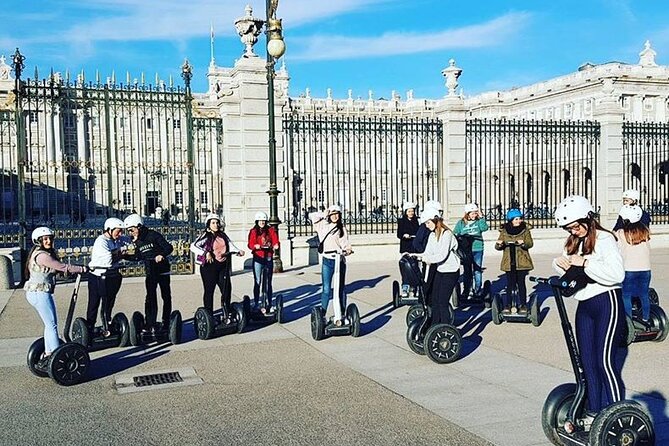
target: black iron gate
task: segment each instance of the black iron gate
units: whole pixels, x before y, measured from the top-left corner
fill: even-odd
[[[74,81],[52,73],[47,79],[22,81],[15,67],[17,77],[13,110],[0,112],[0,138],[2,181],[1,187],[0,246],[30,246],[26,239],[34,227],[45,225],[56,229],[56,247],[61,257],[79,262],[86,261],[95,238],[101,233],[104,220],[111,216],[123,218],[131,213],[141,214],[148,225],[161,231],[175,247],[172,262],[174,273],[187,273],[193,271],[188,245],[197,224],[205,214],[222,208],[220,184],[220,149],[222,142],[222,123],[220,119],[193,117],[190,76],[185,76],[186,88],[160,82],[152,86],[141,81],[116,84],[114,79],[86,81],[82,74]],[[142,274],[142,267],[130,266],[124,272],[129,275]]]
[[[600,131],[599,123],[587,121],[542,121],[474,119],[466,122],[466,143],[467,201],[478,203],[488,220],[498,222],[503,221],[507,210],[512,207],[521,208],[530,222],[536,227],[554,227],[553,211],[561,199],[570,194],[578,194],[586,196],[597,210],[596,181],[596,168]]]
[[[283,217],[288,226],[288,238],[313,234],[308,213],[336,204],[342,207],[344,219],[351,234],[390,233],[396,231],[396,220],[402,213],[402,202],[410,201],[421,204],[430,199],[439,199],[438,186],[440,159],[443,146],[443,128],[440,120],[395,117],[390,118],[359,116],[318,116],[289,114],[284,117],[284,133],[288,159],[289,186],[287,214]]]

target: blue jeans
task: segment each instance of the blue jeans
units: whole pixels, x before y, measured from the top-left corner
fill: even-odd
[[[254,287],[254,303],[257,305],[259,301],[262,283],[261,282],[263,270],[263,266],[267,265],[267,274],[268,288],[267,292],[268,304],[271,305],[272,299],[272,286],[273,264],[273,259],[267,259],[255,257],[253,259]]]
[[[474,287],[474,291],[477,293],[481,292],[482,286],[482,274],[483,254],[483,250],[479,251],[474,251],[472,252],[474,263],[473,269]]]
[[[647,321],[650,317],[650,311],[649,288],[651,277],[651,271],[626,271],[624,280],[622,285],[623,295],[623,301],[626,314],[632,317],[632,301],[633,297],[638,297],[641,304],[642,314],[642,318]]]
[[[47,292],[37,291],[26,291],[26,297],[30,304],[36,309],[44,324],[44,331],[45,353],[48,354],[52,353],[60,344],[57,331],[57,317],[55,305],[52,294]]]
[[[335,259],[322,258],[322,283],[321,306],[324,312],[326,312],[332,291],[332,281],[335,270]],[[342,314],[345,310],[346,304],[345,292],[344,294],[345,281],[346,263],[342,261],[340,265],[340,283],[339,298],[342,310]]]

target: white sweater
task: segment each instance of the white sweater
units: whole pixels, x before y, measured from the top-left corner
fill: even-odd
[[[460,260],[455,251],[457,250],[458,244],[457,240],[449,229],[440,234],[442,235],[438,241],[434,231],[429,236],[426,248],[424,252],[421,256],[423,261],[428,264],[438,264],[437,271],[443,273],[460,271]]]
[[[123,236],[116,240],[110,238],[104,234],[100,234],[95,241],[91,253],[91,259],[88,266],[92,269],[90,273],[97,276],[101,276],[111,269],[118,269],[120,265],[122,252],[126,250],[130,240],[128,237]]]
[[[579,301],[583,301],[595,296],[613,289],[620,288],[625,276],[625,270],[623,264],[623,260],[616,241],[613,235],[605,231],[597,231],[597,236],[594,251],[590,254],[583,257],[587,259],[586,266],[584,270],[587,275],[597,283],[587,284],[584,288],[574,294],[573,298]],[[553,267],[560,275],[564,274],[565,270],[558,266],[554,259]],[[566,251],[562,254],[568,258]]]

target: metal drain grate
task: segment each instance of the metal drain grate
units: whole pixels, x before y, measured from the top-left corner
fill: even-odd
[[[155,385],[176,383],[183,382],[183,380],[179,373],[180,372],[170,372],[166,373],[160,373],[148,375],[137,376],[133,377],[134,387],[140,387],[151,386]]]

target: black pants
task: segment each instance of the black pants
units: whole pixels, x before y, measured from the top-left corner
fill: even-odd
[[[146,276],[145,283],[146,290],[145,307],[146,327],[154,326],[156,322],[158,309],[157,298],[157,287],[159,286],[163,303],[162,314],[162,321],[165,326],[169,325],[170,316],[172,309],[170,278],[170,274],[161,274],[151,273]]]
[[[453,290],[457,283],[459,278],[459,272],[453,272],[443,273],[435,271],[434,278],[430,287],[430,297],[432,312],[432,325],[440,323],[449,323],[449,310],[450,300]]]
[[[111,316],[115,301],[122,282],[122,277],[120,274],[111,276],[97,276],[90,273],[88,284],[88,302],[86,319],[89,326],[94,328],[97,318],[98,307],[100,310],[101,319],[107,323],[111,322],[112,316]],[[100,302],[103,305],[100,307]]]
[[[217,285],[221,293],[221,306],[230,312],[231,292],[230,267],[229,261],[219,262],[215,260],[211,263],[206,263],[199,267],[204,289],[203,300],[203,306],[213,313],[213,296]]]
[[[517,288],[518,292],[516,306],[525,306],[527,301],[527,295],[525,279],[529,271],[525,270],[518,270],[514,272],[505,272],[507,282],[506,287],[506,294],[503,303],[504,307],[510,307],[514,304],[511,301],[513,295],[513,291]]]

